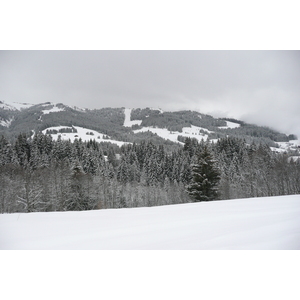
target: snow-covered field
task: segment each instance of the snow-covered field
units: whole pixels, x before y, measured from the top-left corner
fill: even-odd
[[[155,134],[156,134],[164,139],[169,140],[175,142],[179,142],[178,140],[178,136],[188,137],[197,139],[199,141],[203,140],[206,141],[208,137],[208,135],[204,133],[201,133],[200,130],[203,130],[208,133],[212,131],[207,130],[207,129],[191,125],[191,127],[183,127],[182,132],[174,131],[169,131],[168,129],[164,128],[144,127],[142,129],[134,130],[134,133],[142,132],[146,132],[149,131]]]
[[[271,249],[300,249],[300,195],[242,199],[163,206],[158,207],[100,210],[77,212],[20,213],[0,215],[0,249],[138,249],[170,249]]]
[[[278,148],[274,147],[270,147],[271,150],[278,153],[285,153],[289,151],[289,150],[300,153],[300,139],[296,140],[291,140],[288,142],[276,142],[276,143],[278,146]]]
[[[77,126],[73,126],[77,131],[78,132],[63,133],[51,134],[52,138],[56,141],[57,140],[59,135],[60,135],[62,140],[69,140],[74,143],[75,139],[80,139],[84,142],[89,142],[87,141],[96,139],[96,142],[109,142],[121,146],[128,143],[105,138],[104,137],[105,135],[94,130],[89,129]],[[56,126],[52,127],[49,127],[42,131],[43,134],[47,134],[47,130],[56,130],[58,131],[62,129],[72,129],[72,127],[64,126]]]
[[[203,139],[203,140],[207,140],[208,136],[206,133],[210,133],[212,131],[210,131],[205,128],[203,128],[191,125],[191,127],[183,127],[182,132],[174,131],[170,131],[166,128],[144,127],[140,129],[132,131],[135,133],[144,132],[145,132],[149,131],[157,135],[166,140],[169,140],[178,143],[180,143],[177,138],[180,136],[195,138],[200,141]],[[124,112],[125,116],[125,120],[123,126],[128,127],[130,127],[134,125],[141,125],[142,121],[143,120],[135,120],[131,121],[131,113],[132,109],[125,108]],[[205,133],[201,133],[200,130],[206,131],[205,132]],[[161,114],[164,111],[160,110]]]

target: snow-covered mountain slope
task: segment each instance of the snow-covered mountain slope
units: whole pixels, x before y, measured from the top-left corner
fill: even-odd
[[[20,110],[29,108],[35,105],[36,104],[24,103],[12,102],[0,101],[0,108],[7,110],[13,110],[11,111],[17,110],[21,111]]]
[[[75,212],[21,213],[0,215],[0,249],[7,249],[287,249],[300,249],[300,195],[244,199],[231,200],[141,208],[99,210]]]
[[[197,139],[199,141],[203,140],[206,141],[208,137],[208,135],[202,132],[201,131],[201,130],[207,133],[212,132],[208,130],[207,129],[191,125],[191,127],[183,127],[182,132],[174,131],[169,131],[168,129],[164,128],[143,127],[142,129],[135,130],[133,131],[134,133],[145,132],[149,131],[155,134],[156,134],[164,139],[179,143],[180,143],[178,140],[178,136],[188,137]]]
[[[300,139],[296,140],[291,140],[288,142],[277,142],[277,145],[278,143],[280,149],[289,150],[287,149],[296,150],[298,148],[300,148]]]
[[[48,134],[52,136],[53,140],[57,140],[59,136],[60,136],[62,140],[69,140],[74,143],[75,139],[79,140],[80,139],[84,142],[86,142],[90,140],[94,140],[98,142],[109,142],[121,146],[129,143],[114,140],[110,139],[110,137],[98,132],[97,131],[84,128],[77,126],[70,127],[66,126],[57,126],[53,127],[49,127],[42,131],[43,134]],[[64,132],[64,131],[68,130],[72,131],[70,130],[75,129],[75,132]]]
[[[160,143],[164,143],[162,140],[145,133],[149,131],[163,139],[169,142],[182,143],[185,137],[194,138],[200,141],[202,139],[216,142],[220,138],[228,136],[240,137],[246,139],[248,144],[262,142],[270,146],[273,151],[280,152],[286,152],[290,155],[296,155],[300,154],[300,150],[299,141],[291,141],[291,139],[296,139],[296,135],[289,135],[277,132],[269,128],[248,124],[239,120],[216,118],[193,111],[183,111],[165,112],[159,109],[147,108],[139,108],[133,109],[125,108],[104,108],[91,110],[65,105],[61,103],[56,103],[48,102],[37,104],[0,102],[0,133],[11,137],[16,136],[21,133],[33,131],[39,132],[50,126],[68,125],[72,124],[84,128],[94,128],[99,133],[104,132],[111,137],[112,140],[124,141],[116,144],[124,144],[125,141],[138,142],[143,138],[147,139],[160,140]],[[278,143],[278,147],[276,147],[276,141],[283,141]],[[133,125],[136,125],[140,127],[132,128]]]
[[[57,112],[64,111],[64,108],[60,108],[55,105],[57,104],[54,104],[53,107],[47,110],[42,110],[43,115],[44,114],[47,114]]]
[[[213,133],[213,131],[209,131],[208,129],[191,125],[191,127],[184,127],[181,132],[175,131],[171,131],[166,128],[148,127],[142,127],[141,129],[133,130],[134,133],[147,132],[151,132],[157,135],[166,140],[169,140],[176,143],[182,143],[178,141],[178,136],[194,138],[200,141],[202,140],[202,139],[206,141],[208,137],[208,133]],[[134,125],[141,125],[142,121],[143,120],[137,120],[131,121],[131,115],[132,109],[126,109],[126,107],[124,111],[125,117],[124,126],[126,127],[130,127]],[[159,110],[160,113],[163,113],[163,110]],[[153,110],[157,111],[158,110],[152,109]]]
[[[57,104],[51,103],[50,106],[51,104],[50,108],[42,110],[41,111],[42,115],[40,116],[39,120],[42,121],[42,116],[45,115],[52,113],[61,112],[61,111],[65,111],[65,108],[63,107],[58,107]],[[48,106],[50,105],[45,104],[47,105],[42,105],[45,106],[50,107]]]
[[[125,108],[124,112],[125,116],[124,127],[132,127],[134,125],[140,125],[142,122],[142,120],[135,120],[131,121],[131,113],[132,109],[126,108]]]
[[[150,107],[150,110],[157,111],[159,111],[159,113],[163,113],[164,111],[162,109],[158,108]]]
[[[11,122],[15,119],[12,117],[7,120],[3,120],[5,119],[0,118],[0,125],[8,128],[9,126],[10,128]]]
[[[240,127],[240,124],[234,122],[228,121],[226,121],[227,125],[228,126],[223,126],[217,128],[221,129],[231,129]]]

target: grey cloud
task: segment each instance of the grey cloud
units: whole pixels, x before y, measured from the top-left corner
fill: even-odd
[[[0,56],[0,99],[10,101],[27,101],[35,103],[44,101],[63,102],[67,104],[90,108],[113,107],[160,107],[165,110],[194,109],[205,113],[222,114],[238,118],[244,116],[249,121],[260,122],[278,129],[286,130],[297,125],[296,119],[300,112],[299,92],[300,72],[300,58],[299,51],[1,51]],[[281,117],[283,120],[278,121],[274,120]]]

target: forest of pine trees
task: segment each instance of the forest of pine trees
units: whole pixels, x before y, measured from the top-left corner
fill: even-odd
[[[116,154],[116,148],[109,143],[99,144],[93,140],[84,143],[80,139],[74,142],[58,140],[54,141],[49,135],[35,134],[32,139],[21,133],[13,143],[0,135],[0,213],[51,211],[84,210],[164,205],[200,201],[295,194],[300,193],[300,164],[288,160],[287,155],[273,153],[268,146],[263,144],[246,144],[245,140],[236,138],[222,138],[217,143],[201,142],[187,138],[183,147],[166,150],[164,146],[145,141],[138,144],[123,145]],[[192,188],[196,182],[199,193],[195,193]]]

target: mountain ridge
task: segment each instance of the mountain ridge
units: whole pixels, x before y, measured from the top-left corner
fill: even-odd
[[[112,140],[125,143],[138,141],[141,139],[153,139],[160,143],[164,140],[173,143],[182,143],[186,137],[196,138],[198,140],[204,139],[215,140],[227,136],[234,136],[246,139],[247,143],[256,142],[262,142],[273,148],[272,150],[286,151],[287,150],[298,151],[299,142],[296,136],[292,134],[288,135],[281,133],[266,126],[260,126],[247,123],[243,121],[231,118],[215,118],[209,115],[194,111],[188,110],[184,110],[171,112],[153,108],[110,108],[90,109],[67,105],[60,103],[47,102],[36,104],[23,103],[0,101],[0,134],[13,138],[22,132],[30,134],[34,132],[45,132],[50,128],[58,126],[63,126],[68,127],[77,126],[91,131],[95,131],[106,137],[105,142]]]

